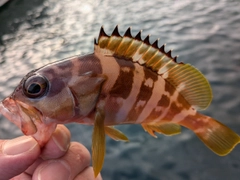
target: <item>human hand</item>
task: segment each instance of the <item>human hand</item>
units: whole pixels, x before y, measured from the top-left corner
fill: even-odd
[[[88,150],[81,144],[76,142],[70,142],[70,132],[66,127],[62,125],[58,125],[57,129],[56,129],[48,143],[41,149],[35,139],[29,136],[23,136],[10,140],[0,140],[0,180],[7,180],[12,178],[12,180],[56,180],[54,179],[62,180],[86,180],[84,179],[93,180],[101,180],[101,174],[95,179],[92,167],[90,167],[90,154]]]

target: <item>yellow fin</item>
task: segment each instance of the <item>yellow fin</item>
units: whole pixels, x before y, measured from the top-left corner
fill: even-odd
[[[156,138],[155,132],[164,134],[165,135],[175,135],[181,133],[181,126],[177,124],[171,123],[165,123],[161,124],[142,124],[143,129],[149,133],[151,135]]]
[[[102,113],[99,109],[96,113],[94,125],[92,140],[92,163],[95,177],[97,177],[103,166],[105,153],[105,149],[106,145],[105,140],[104,121],[104,117],[105,119],[103,112]]]
[[[229,128],[212,118],[210,118],[208,124],[208,126],[206,126],[203,128],[195,130],[196,135],[201,139],[206,146],[212,150],[212,151],[220,156],[224,156],[231,152],[236,145],[240,142],[240,138],[238,134],[237,134]]]
[[[199,110],[207,108],[210,103],[212,99],[212,93],[211,88],[209,83],[202,73],[192,66],[188,64],[177,63],[177,57],[172,57],[171,50],[169,52],[165,52],[165,45],[158,47],[158,39],[152,45],[149,41],[149,35],[143,41],[141,38],[141,30],[134,38],[131,34],[131,30],[129,27],[123,36],[120,35],[118,31],[118,27],[117,25],[110,37],[104,31],[103,26],[101,29],[99,34],[98,43],[95,38],[95,44],[94,49],[95,53],[100,53],[106,56],[114,56],[114,57],[132,61],[133,63],[136,62],[145,67],[150,69],[156,73],[161,76],[173,86],[193,107]]]
[[[172,84],[183,96],[193,107],[199,110],[202,110],[207,108],[211,102],[212,98],[212,91],[209,83],[202,73],[195,68],[189,64],[179,64],[174,66],[174,67],[163,73],[162,77]]]
[[[116,129],[112,126],[105,126],[104,129],[105,127],[105,132],[108,136],[117,141],[127,141],[127,142],[129,141],[127,137],[128,136],[126,136],[120,131]]]

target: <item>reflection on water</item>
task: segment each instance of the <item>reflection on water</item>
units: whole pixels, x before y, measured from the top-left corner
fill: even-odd
[[[16,0],[3,6],[0,10],[0,99],[10,94],[23,76],[29,71],[50,62],[78,54],[85,54],[93,51],[93,38],[98,36],[99,29],[103,25],[109,34],[118,23],[121,34],[131,25],[134,36],[139,30],[143,29],[143,36],[151,34],[151,42],[160,37],[160,44],[167,43],[167,49],[174,49],[173,55],[180,55],[178,59],[192,64],[203,72],[209,80],[212,86],[214,97],[212,104],[205,113],[228,125],[240,134],[240,98],[239,94],[240,84],[240,34],[240,5],[239,1],[212,0],[204,2],[198,0],[193,3],[189,1],[174,0],[166,1],[161,0],[155,1],[114,1],[106,0],[100,1],[64,0],[60,1],[54,0],[37,0],[33,1],[23,0]],[[198,180],[215,179],[221,180],[230,179],[236,179],[240,174],[239,170],[240,162],[239,156],[240,148],[236,148],[233,153],[226,157],[219,157],[211,152],[189,131],[184,129],[182,134],[174,137],[166,137],[159,135],[159,139],[154,139],[144,132],[140,126],[134,125],[127,125],[118,127],[129,136],[130,143],[115,142],[107,138],[107,153],[104,168],[102,172],[104,179],[144,179],[148,180],[163,179],[185,180],[190,179]],[[81,142],[90,149],[92,128],[87,126],[70,124],[69,127],[73,135],[72,139]],[[20,131],[1,116],[0,138],[9,138],[19,135]]]

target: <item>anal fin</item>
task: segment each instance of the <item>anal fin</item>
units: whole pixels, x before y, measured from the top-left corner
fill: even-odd
[[[92,140],[92,163],[95,177],[97,177],[103,166],[105,153],[106,145],[105,139],[104,120],[105,117],[103,112],[102,111],[98,109],[96,113],[95,118],[94,126]]]
[[[127,141],[127,142],[129,141],[127,137],[128,136],[126,136],[120,131],[116,129],[112,126],[105,126],[104,129],[105,127],[105,132],[108,136],[117,141]]]
[[[173,123],[160,123],[162,124],[154,123],[149,123],[151,124],[147,123],[149,124],[142,124],[143,129],[149,133],[150,135],[156,138],[158,137],[155,134],[155,132],[170,136],[171,135],[175,135],[181,133],[181,126],[177,124]]]

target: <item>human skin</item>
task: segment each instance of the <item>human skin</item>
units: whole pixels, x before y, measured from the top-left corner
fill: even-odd
[[[101,174],[96,178],[94,178],[93,170],[90,164],[91,159],[89,151],[81,144],[77,142],[70,142],[70,132],[66,127],[62,125],[58,125],[55,131],[50,139],[47,143],[43,148],[40,147],[35,139],[30,136],[22,136],[14,139],[8,140],[0,140],[0,180],[5,180],[9,179],[16,180],[52,180],[56,179],[61,180],[86,180],[84,179],[93,180],[101,180]]]

